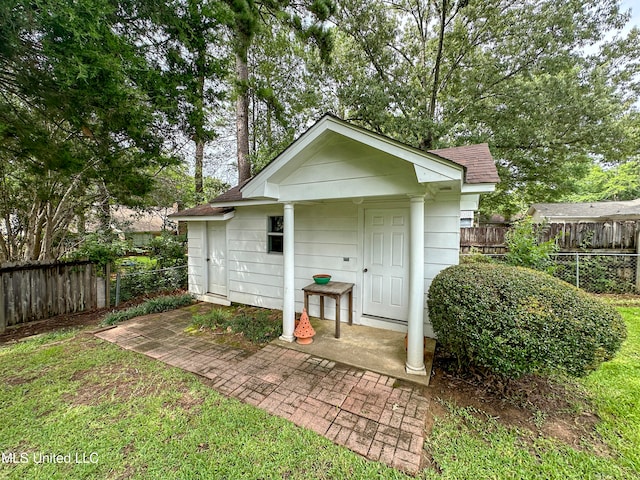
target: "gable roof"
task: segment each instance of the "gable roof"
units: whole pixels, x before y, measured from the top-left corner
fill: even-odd
[[[478,144],[440,149],[427,151],[449,160],[465,167],[465,183],[471,184],[484,183],[497,183],[500,181],[495,164],[487,143]]]
[[[311,126],[280,154],[276,157],[263,169],[261,173],[270,168],[277,168],[273,165],[284,156],[291,153],[295,146],[322,122],[335,124],[346,127],[348,132],[354,132],[366,135],[369,138],[383,140],[383,142],[403,151],[406,151],[415,156],[429,158],[433,160],[438,160],[444,164],[452,164],[463,167],[464,173],[464,184],[494,184],[500,181],[493,158],[486,143],[474,145],[424,151],[350,123],[332,114],[327,113]],[[248,199],[243,194],[243,190],[261,174],[256,175],[211,200],[215,204],[234,203]]]
[[[529,216],[537,213],[542,217],[559,220],[568,218],[573,219],[621,219],[625,218],[632,219],[640,219],[640,199],[626,201],[611,201],[595,202],[573,203],[543,203],[533,204],[528,211]]]

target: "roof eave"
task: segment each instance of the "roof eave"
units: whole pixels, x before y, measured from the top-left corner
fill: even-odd
[[[466,194],[470,194],[491,193],[495,191],[497,183],[464,183],[461,188],[461,193]]]
[[[179,221],[193,222],[194,221],[225,221],[230,219],[234,217],[235,213],[233,211],[218,215],[202,215],[178,216],[172,217],[171,216],[172,220]]]

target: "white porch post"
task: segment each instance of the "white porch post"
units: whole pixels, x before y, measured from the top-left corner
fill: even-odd
[[[406,370],[407,374],[422,375],[427,375],[424,363],[424,335],[423,331],[424,311],[424,196],[412,196],[410,200],[410,263],[409,296],[408,336]]]
[[[295,340],[294,334],[295,322],[295,309],[294,254],[294,205],[291,203],[284,204],[283,261],[284,292],[283,303],[283,333],[280,339],[284,341],[291,342]]]

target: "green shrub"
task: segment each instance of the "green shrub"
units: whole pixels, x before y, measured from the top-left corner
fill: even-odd
[[[245,337],[252,342],[260,344],[268,342],[282,335],[282,320],[270,320],[268,311],[263,311],[253,315],[243,313],[231,319],[228,324],[234,332],[238,333],[242,332]]]
[[[113,235],[96,233],[92,233],[85,236],[77,249],[68,255],[68,259],[87,259],[103,267],[114,262],[118,258],[125,254],[132,247],[129,242],[123,241]]]
[[[558,247],[554,238],[547,241],[542,241],[542,236],[545,226],[544,224],[535,224],[531,218],[527,217],[514,225],[505,235],[505,242],[507,246],[507,252],[504,259],[508,265],[527,267],[542,271],[549,273],[553,273],[554,266],[550,256],[558,252]]]
[[[105,317],[101,324],[104,325],[112,325],[139,316],[162,312],[172,310],[191,304],[193,301],[193,296],[186,294],[181,295],[164,296],[151,299],[139,305],[123,310],[112,312]]]
[[[153,238],[148,245],[149,255],[152,259],[156,260],[157,268],[163,268],[186,265],[187,261],[186,250],[186,239],[184,235],[180,236],[173,235],[166,233]]]
[[[441,347],[456,357],[460,367],[479,367],[510,378],[516,378],[527,373],[563,372],[573,376],[582,376],[597,368],[601,362],[611,359],[626,336],[626,326],[616,310],[590,295],[560,280],[543,273],[528,269],[497,264],[478,263],[449,267],[435,277],[429,291],[429,316]]]
[[[161,270],[156,270],[148,267],[137,271],[126,272],[121,275],[120,282],[120,301],[124,302],[130,299],[152,293],[165,292],[171,292],[177,290],[183,290],[187,288],[187,267]],[[117,285],[115,281],[111,281],[111,301],[115,303],[116,289]]]
[[[485,255],[478,248],[472,247],[468,254],[460,255],[460,263],[492,263],[496,261],[489,255]]]
[[[203,315],[195,315],[192,321],[192,325],[199,327],[207,327],[213,329],[219,328],[224,329],[228,328],[235,333],[242,333],[245,338],[254,343],[259,344],[268,342],[282,335],[282,323],[281,319],[274,319],[270,318],[270,312],[266,310],[263,311],[252,309],[248,312],[239,312],[235,314],[227,310],[216,308]]]
[[[213,329],[217,327],[221,327],[225,326],[230,319],[232,315],[230,311],[219,308],[214,308],[209,312],[205,314],[201,315],[194,315],[192,321],[191,325],[198,327],[205,327]]]

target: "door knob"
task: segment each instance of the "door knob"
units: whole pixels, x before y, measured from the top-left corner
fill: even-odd
[[[364,273],[368,272],[368,270],[369,269],[365,268],[363,270]]]

